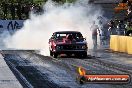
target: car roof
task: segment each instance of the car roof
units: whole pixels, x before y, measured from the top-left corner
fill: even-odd
[[[58,32],[53,32],[56,33],[81,33],[78,31],[56,31]]]

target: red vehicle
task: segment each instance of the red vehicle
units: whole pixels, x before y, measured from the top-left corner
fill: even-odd
[[[52,57],[57,58],[57,56],[61,54],[65,54],[69,56],[73,55],[73,54],[79,57],[85,57],[83,58],[87,57],[87,43],[85,38],[83,38],[82,34],[80,32],[76,31],[60,31],[58,32],[54,32],[52,36],[49,40],[49,44],[50,56],[54,56]]]

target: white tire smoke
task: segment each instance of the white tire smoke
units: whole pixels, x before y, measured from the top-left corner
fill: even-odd
[[[58,31],[80,31],[87,39],[88,43],[88,47],[91,48],[92,46],[92,41],[90,28],[91,24],[93,21],[97,21],[98,23],[98,19],[96,19],[100,16],[102,16],[102,13],[99,7],[94,7],[86,2],[89,2],[86,0],[78,0],[77,2],[73,3],[66,3],[62,5],[58,5],[50,0],[51,1],[46,2],[46,3],[44,6],[44,8],[45,12],[41,15],[37,15],[31,14],[31,15],[30,19],[26,20],[22,29],[18,31],[11,37],[7,37],[4,42],[5,42],[6,48],[19,49],[29,50],[30,49],[43,49],[45,55],[49,55],[48,40],[51,36],[53,32]]]

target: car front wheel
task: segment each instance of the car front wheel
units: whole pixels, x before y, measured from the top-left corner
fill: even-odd
[[[53,53],[50,49],[50,56],[53,56]]]
[[[83,52],[85,53],[77,54],[75,55],[79,58],[86,58],[87,56],[87,52]]]
[[[83,53],[82,57],[85,58],[87,57],[87,52]]]
[[[58,54],[57,53],[53,53],[53,57],[56,58],[57,58]]]

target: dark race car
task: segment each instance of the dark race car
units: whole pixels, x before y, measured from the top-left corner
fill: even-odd
[[[74,54],[75,56],[80,57],[84,57],[84,59],[87,55],[87,48],[88,50],[86,39],[84,38],[83,37],[81,33],[77,31],[60,31],[58,32],[54,32],[52,36],[49,40],[49,44],[50,56],[54,56],[52,57],[57,58],[57,56],[61,54],[65,54],[69,56]]]

